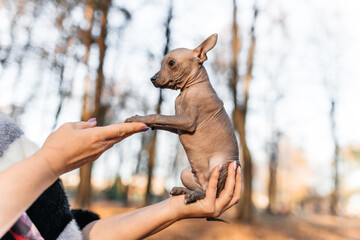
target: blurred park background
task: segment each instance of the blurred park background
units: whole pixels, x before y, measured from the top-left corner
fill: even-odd
[[[130,116],[154,113],[173,114],[176,91],[155,89],[149,78],[159,70],[162,57],[170,50],[178,47],[195,48],[207,37],[214,33],[220,34],[217,45],[209,54],[205,65],[213,85],[233,122],[240,146],[244,187],[241,201],[223,216],[232,224],[211,223],[201,220],[184,220],[149,239],[360,239],[360,78],[359,58],[360,54],[360,2],[356,0],[316,0],[312,1],[262,0],[185,0],[181,1],[163,0],[48,0],[0,0],[0,111],[8,114],[18,122],[28,137],[40,146],[51,132],[65,122],[84,120],[96,117],[99,125],[118,123]],[[189,164],[177,136],[170,133],[152,130],[130,137],[110,150],[96,162],[62,176],[68,194],[75,207],[91,208],[99,212],[101,216],[109,216],[159,201],[168,197],[169,190],[180,183],[180,172]]]

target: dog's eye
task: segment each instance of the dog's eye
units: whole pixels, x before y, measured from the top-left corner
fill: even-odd
[[[175,61],[174,60],[170,60],[168,64],[171,68],[175,63]]]

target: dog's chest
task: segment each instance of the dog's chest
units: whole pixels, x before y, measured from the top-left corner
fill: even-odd
[[[185,96],[180,94],[176,99],[175,104],[175,111],[176,115],[178,115],[184,113],[186,109],[188,106],[187,102],[185,100]]]

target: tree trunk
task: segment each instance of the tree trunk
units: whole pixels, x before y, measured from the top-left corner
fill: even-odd
[[[339,148],[338,141],[336,133],[335,111],[335,106],[336,104],[334,99],[331,99],[331,109],[330,113],[331,127],[332,135],[334,143],[334,149],[335,147],[334,153],[333,170],[333,174],[334,188],[332,194],[331,193],[330,212],[331,214],[336,215],[338,214],[339,191]]]
[[[149,205],[151,202],[151,186],[153,174],[154,164],[155,166],[156,149],[157,135],[157,131],[154,131],[150,141],[149,148],[149,155],[148,166],[147,181],[147,185],[145,197],[145,205]]]
[[[267,212],[273,215],[276,211],[275,206],[276,202],[277,188],[277,178],[278,158],[278,149],[279,133],[276,131],[271,141],[270,151],[271,151],[270,155],[269,166],[269,175],[268,194],[269,202],[267,208]]]
[[[250,222],[252,219],[252,197],[251,199],[252,193],[252,162],[250,153],[247,145],[245,128],[246,124],[246,113],[238,108],[235,108],[233,115],[233,119],[235,127],[237,130],[240,137],[241,148],[243,156],[243,163],[242,167],[244,187],[242,195],[240,200],[240,204],[238,206],[238,218],[246,222]]]
[[[89,30],[86,32],[87,38],[85,43],[87,51],[84,60],[87,65],[92,42],[93,43],[97,43],[99,50],[99,65],[97,71],[97,77],[95,85],[95,96],[91,105],[89,103],[90,80],[88,76],[85,79],[85,89],[83,101],[82,121],[86,121],[93,117],[97,117],[97,125],[103,125],[104,123],[107,106],[102,106],[101,101],[102,91],[104,83],[103,65],[106,52],[106,44],[105,42],[107,34],[107,17],[111,2],[110,0],[102,1],[101,7],[96,10],[100,10],[102,15],[100,20],[101,32],[98,39],[94,40],[91,35],[91,31],[93,26],[94,16],[94,7],[89,2],[85,9],[87,18],[90,24]],[[75,206],[83,208],[89,208],[91,201],[91,173],[93,164],[89,163],[80,168],[80,181],[75,201]]]
[[[255,5],[254,8],[254,18],[251,30],[251,41],[248,56],[246,74],[244,78],[244,87],[243,100],[240,106],[237,100],[238,99],[237,86],[239,81],[238,66],[239,65],[238,56],[241,48],[240,41],[238,34],[237,11],[236,0],[233,0],[233,25],[232,29],[233,33],[233,43],[232,48],[233,52],[232,69],[232,77],[230,80],[230,85],[233,94],[234,108],[233,114],[232,116],[234,125],[240,137],[240,142],[243,158],[243,176],[244,188],[238,208],[238,218],[249,223],[252,219],[252,163],[251,156],[247,145],[246,136],[246,118],[249,95],[249,86],[252,75],[253,63],[256,39],[255,36],[255,25],[258,11]]]
[[[145,143],[146,141],[146,135],[144,134],[142,134],[141,137],[140,149],[137,155],[137,161],[135,170],[135,174],[140,174],[141,162],[142,162],[143,154],[143,150],[146,145]]]
[[[158,132],[154,131],[150,141],[149,150],[148,172],[148,177],[146,193],[145,198],[145,203],[146,205],[150,204],[151,200],[151,185],[153,173],[153,169],[155,164],[156,151],[157,133]],[[168,12],[168,16],[165,25],[165,33],[166,41],[163,53],[165,57],[169,50],[171,29],[170,28],[170,24],[173,17],[172,13],[173,9],[173,5],[171,0],[170,2]],[[156,108],[156,113],[159,114],[161,113],[161,106],[163,101],[162,90],[163,89],[159,89],[159,95],[158,102]]]

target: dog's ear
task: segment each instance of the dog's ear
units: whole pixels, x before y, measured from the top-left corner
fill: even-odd
[[[212,49],[216,44],[218,36],[217,34],[213,34],[210,36],[196,48],[193,51],[200,60],[200,63],[202,63],[207,60],[207,58],[206,53]]]

